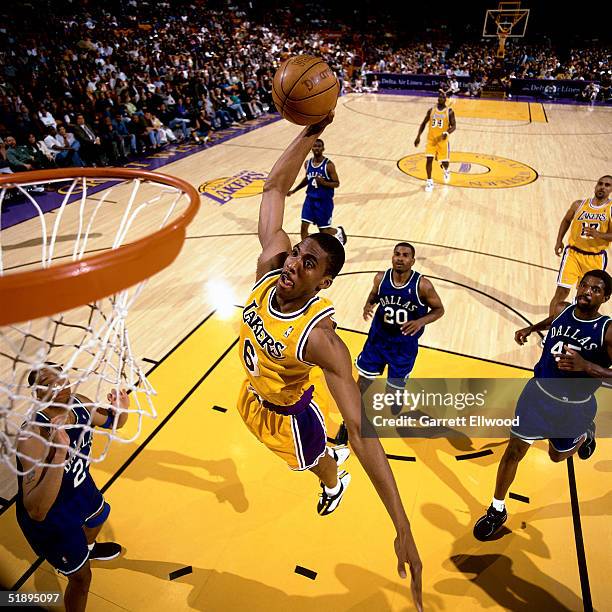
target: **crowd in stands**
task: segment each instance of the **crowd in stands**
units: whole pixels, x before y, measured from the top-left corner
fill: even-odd
[[[121,4],[115,13],[105,12],[103,4],[88,7],[88,12],[73,14],[44,12],[25,26],[15,19],[0,26],[0,172],[71,166],[121,165],[130,155],[156,150],[172,142],[191,141],[205,146],[216,131],[259,117],[272,107],[271,92],[273,74],[283,58],[302,52],[316,53],[326,59],[347,86],[360,91],[369,72],[393,72],[445,75],[451,87],[454,76],[468,76],[477,86],[494,66],[497,42],[451,44],[415,42],[402,47],[371,35],[356,38],[353,32],[316,31],[316,23],[288,29],[281,24],[262,25],[244,10],[215,10],[198,1],[197,6],[181,1],[171,3],[130,0]],[[609,98],[611,67],[609,49],[577,49],[562,59],[547,45],[508,44],[506,62],[507,78],[580,79],[599,82],[585,88],[585,99]]]

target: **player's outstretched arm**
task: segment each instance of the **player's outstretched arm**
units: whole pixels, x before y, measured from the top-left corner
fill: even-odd
[[[549,329],[554,319],[569,306],[569,303],[563,301],[556,304],[552,315],[537,323],[521,329],[515,332],[515,341],[520,345],[524,345],[526,342],[529,335],[534,332],[544,331]]]
[[[257,279],[271,270],[281,267],[287,254],[291,249],[291,244],[288,236],[282,227],[283,223],[285,199],[303,164],[315,141],[320,135],[328,124],[333,121],[333,111],[325,119],[317,124],[304,128],[299,136],[295,138],[279,158],[273,167],[266,181],[259,213],[258,235],[262,250],[257,267]]]
[[[369,477],[385,507],[396,529],[396,536],[394,546],[397,557],[397,571],[401,578],[406,578],[405,563],[409,564],[411,576],[411,590],[417,609],[422,611],[422,565],[405,510],[391,469],[381,444],[377,437],[369,438],[361,438],[361,397],[358,386],[352,377],[351,361],[349,352],[346,346],[336,334],[329,319],[324,319],[310,334],[305,352],[305,360],[320,366],[323,370],[330,391],[343,417],[348,430],[350,443],[356,455]]]

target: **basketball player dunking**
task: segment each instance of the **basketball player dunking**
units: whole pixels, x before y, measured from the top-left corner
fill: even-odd
[[[262,249],[257,265],[256,282],[244,309],[240,332],[239,352],[247,377],[240,391],[238,409],[248,428],[263,444],[295,470],[310,470],[321,480],[321,490],[317,510],[320,515],[331,514],[339,505],[350,479],[347,473],[338,469],[339,463],[348,455],[326,448],[326,431],[323,417],[316,402],[317,392],[309,381],[310,370],[315,366],[322,368],[328,386],[349,430],[353,450],[367,473],[393,522],[397,534],[394,543],[400,577],[406,577],[405,562],[410,565],[412,594],[418,609],[422,609],[421,562],[392,472],[378,438],[362,438],[360,434],[361,396],[352,375],[351,361],[348,349],[336,333],[331,302],[318,293],[330,286],[344,264],[344,249],[337,239],[326,233],[313,234],[292,247],[288,236],[282,228],[285,198],[314,142],[334,117],[331,113],[322,123],[305,128],[288,147],[275,164],[266,182],[259,214],[258,234]]]
[[[92,435],[88,427],[95,426],[112,429],[116,417],[113,411],[99,409],[92,413],[84,404],[91,404],[91,400],[79,395],[71,395],[69,383],[59,364],[50,364],[30,374],[28,380],[39,400],[49,402],[48,407],[36,413],[34,421],[22,430],[18,446],[17,467],[25,475],[18,477],[17,519],[25,537],[35,553],[44,558],[60,573],[68,578],[65,594],[65,608],[70,611],[85,611],[91,578],[90,560],[110,560],[120,555],[122,546],[113,542],[96,542],[96,538],[110,513],[110,508],[89,473],[89,461],[85,459],[91,451]],[[128,415],[129,399],[126,391],[112,389],[107,397],[109,404],[122,409],[122,413],[116,418],[116,428],[124,427]],[[49,463],[58,467],[42,468],[40,462]],[[53,439],[45,442],[53,433]],[[58,446],[50,447],[50,441]]]
[[[534,368],[534,377],[527,383],[518,400],[515,412],[518,424],[512,428],[509,442],[498,468],[494,496],[487,513],[476,522],[473,532],[476,538],[483,541],[491,538],[507,520],[505,497],[515,477],[518,465],[536,439],[549,439],[549,458],[554,462],[563,461],[577,452],[581,459],[588,459],[595,450],[595,430],[594,419],[597,409],[594,393],[602,384],[602,378],[612,379],[612,319],[599,313],[599,309],[612,295],[612,278],[604,270],[594,270],[586,273],[578,285],[576,302],[572,304],[561,302],[556,305],[554,314],[537,324],[517,331],[514,340],[522,346],[532,332],[549,329],[543,348],[542,356]]]
[[[575,201],[568,210],[561,222],[555,246],[555,253],[562,258],[557,279],[557,287],[549,308],[549,314],[553,313],[557,304],[568,297],[570,290],[587,271],[597,268],[606,270],[607,262],[607,249],[612,241],[612,200],[610,196],[612,189],[612,176],[606,175],[600,178],[595,186],[593,198]],[[568,245],[564,247],[563,239],[569,228],[570,232]]]
[[[288,192],[289,197],[306,186],[306,197],[303,205],[301,217],[301,236],[302,240],[308,236],[310,224],[316,224],[321,232],[333,235],[344,245],[348,241],[343,226],[332,227],[334,189],[339,187],[340,183],[335,167],[332,161],[323,156],[324,148],[324,142],[318,138],[314,143],[312,149],[313,157],[304,163],[306,176],[296,187]]]
[[[438,97],[437,106],[433,107],[428,110],[420,127],[414,143],[415,147],[419,146],[421,135],[426,125],[429,125],[426,148],[426,168],[427,178],[425,191],[431,192],[434,187],[432,176],[432,169],[434,156],[441,165],[444,173],[444,181],[448,182],[450,178],[449,164],[450,160],[450,150],[449,135],[456,130],[456,121],[454,111],[446,105],[446,94],[441,91]]]

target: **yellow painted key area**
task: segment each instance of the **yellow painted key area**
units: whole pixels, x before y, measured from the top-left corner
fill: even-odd
[[[101,488],[121,469],[104,494],[114,510],[99,539],[116,538],[125,548],[124,556],[107,563],[95,562],[88,610],[311,610],[323,607],[333,610],[411,610],[409,587],[395,575],[392,526],[357,460],[352,456],[345,465],[354,477],[340,509],[328,518],[316,515],[318,484],[310,473],[293,473],[250,435],[234,407],[242,371],[235,348],[236,328],[240,310],[227,320],[214,313],[156,367],[149,377],[159,392],[156,403],[160,415],[136,446],[115,446],[107,461],[91,470]],[[580,609],[579,588],[566,465],[550,465],[542,444],[529,451],[511,491],[530,501],[508,500],[510,517],[503,532],[515,535],[486,543],[476,542],[470,528],[487,503],[504,443],[500,440],[449,441],[441,440],[384,440],[386,453],[403,458],[390,460],[423,557],[425,609],[473,610],[493,607],[515,609],[525,600],[541,609]],[[422,347],[413,376],[438,376],[529,377],[529,371]],[[609,496],[597,495],[597,472],[611,469],[610,450],[603,444],[596,463],[579,467],[578,477],[584,500],[585,537],[594,551],[607,545],[596,537]],[[13,508],[0,517],[0,530],[15,537],[1,546],[2,581],[16,580],[34,558],[15,524]],[[65,584],[45,562],[24,585],[23,591],[54,590]],[[355,357],[366,337],[361,333],[341,329],[340,333]],[[328,404],[327,425],[332,436],[341,419]],[[479,458],[458,460],[462,455],[488,449],[493,453]],[[296,572],[298,566],[317,573],[314,580]],[[192,571],[171,581],[171,574],[189,566]]]

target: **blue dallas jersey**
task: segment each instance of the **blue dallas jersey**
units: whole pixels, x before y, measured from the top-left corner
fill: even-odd
[[[319,165],[315,165],[312,158],[308,160],[306,171],[308,182],[306,192],[307,197],[319,200],[332,201],[334,194],[334,189],[329,187],[319,186],[314,177],[319,176],[327,180],[331,180],[327,170],[328,158],[323,158],[323,161]]]
[[[69,460],[64,467],[64,472],[59,492],[53,505],[46,516],[45,521],[54,521],[61,520],[63,515],[72,515],[80,510],[81,501],[81,490],[95,485],[89,473],[89,460],[72,453],[78,452],[85,457],[88,457],[91,451],[92,435],[91,429],[85,429],[85,425],[91,427],[90,418],[90,413],[77,398],[73,398],[74,404],[70,407],[75,417],[75,423],[65,429],[70,439],[70,449],[68,453]],[[43,412],[36,412],[35,421],[39,423],[50,423],[49,417]],[[19,493],[17,498],[18,505],[22,505],[22,476],[18,480]],[[20,472],[23,468],[17,458],[17,464]],[[43,430],[49,430],[45,426]]]
[[[564,309],[553,321],[545,340],[542,355],[534,369],[535,377],[539,379],[567,379],[586,378],[586,373],[560,370],[557,366],[556,357],[564,352],[564,345],[578,352],[586,360],[608,369],[612,363],[607,351],[604,342],[606,331],[611,320],[609,316],[601,315],[591,320],[584,320],[577,318],[574,312],[575,303]],[[579,384],[580,389],[561,386],[564,391],[564,395],[587,395],[594,392],[601,384],[600,379],[589,379]],[[560,397],[555,391],[559,383],[555,384],[551,382],[545,385],[555,396]]]
[[[392,274],[392,269],[388,269],[385,273],[378,289],[378,306],[370,330],[369,336],[383,342],[387,339],[396,342],[403,342],[406,346],[411,345],[418,346],[418,338],[423,334],[424,328],[413,336],[404,336],[401,332],[401,326],[408,322],[422,317],[429,312],[429,307],[421,301],[418,294],[419,284],[422,275],[413,270],[408,280],[404,285],[396,286],[393,281]]]

